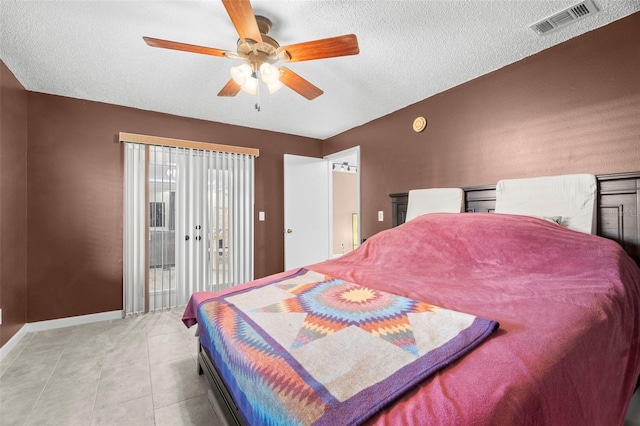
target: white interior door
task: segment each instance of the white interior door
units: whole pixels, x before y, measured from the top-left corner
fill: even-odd
[[[284,159],[284,228],[285,270],[288,270],[327,260],[330,256],[329,241],[329,162],[323,159],[285,154]]]

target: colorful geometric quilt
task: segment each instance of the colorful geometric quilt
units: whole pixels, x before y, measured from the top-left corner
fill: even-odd
[[[230,392],[248,424],[281,425],[285,424],[318,425],[357,424],[363,422],[414,385],[470,351],[499,327],[496,322],[432,305],[303,269],[288,278],[211,299],[202,303],[198,309],[198,322],[201,327],[200,340],[209,351]]]

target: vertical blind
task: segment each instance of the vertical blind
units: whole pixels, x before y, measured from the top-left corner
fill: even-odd
[[[125,310],[127,314],[184,306],[194,291],[215,291],[253,279],[254,164],[255,156],[249,153],[223,152],[195,148],[149,145],[127,142],[125,146],[125,235],[124,286]]]
[[[147,251],[145,239],[147,232],[146,213],[145,146],[136,144],[125,144],[125,151],[124,232],[124,269],[123,273],[124,285],[124,304],[126,313],[141,312],[145,310],[145,295]]]

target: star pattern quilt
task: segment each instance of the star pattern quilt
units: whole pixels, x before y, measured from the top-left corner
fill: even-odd
[[[362,423],[413,386],[472,350],[498,328],[497,322],[339,279],[307,269],[302,269],[282,279],[208,299],[199,305],[197,316],[202,329],[201,342],[208,350],[237,405],[249,424],[277,424],[326,425]]]

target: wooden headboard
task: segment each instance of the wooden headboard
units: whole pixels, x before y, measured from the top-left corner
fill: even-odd
[[[640,172],[598,175],[598,207],[597,211],[598,235],[617,241],[636,262],[640,264]],[[496,196],[496,185],[491,185],[464,187],[465,197],[466,212],[494,212]],[[392,226],[396,226],[405,222],[408,199],[408,193],[395,193],[390,195],[392,202]]]

